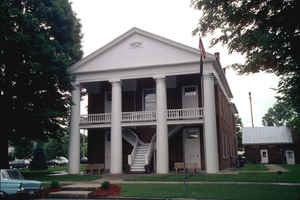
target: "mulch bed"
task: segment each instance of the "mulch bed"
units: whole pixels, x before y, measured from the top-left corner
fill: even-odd
[[[112,184],[110,184],[109,187],[109,189],[105,190],[101,189],[103,188],[98,188],[94,191],[89,194],[90,197],[105,196],[109,196],[120,195],[121,189],[118,185]]]
[[[43,189],[40,194],[41,197],[47,197],[48,194],[52,192],[56,192],[61,191],[61,188],[46,188],[48,189]]]

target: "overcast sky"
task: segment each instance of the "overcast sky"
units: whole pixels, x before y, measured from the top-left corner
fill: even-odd
[[[133,27],[137,27],[147,31],[196,48],[198,47],[198,37],[192,35],[192,31],[196,26],[201,13],[190,7],[190,0],[132,0],[128,1],[116,0],[71,0],[73,8],[81,22],[84,36],[82,41],[84,54],[86,56],[127,31]],[[258,74],[245,76],[237,75],[233,70],[227,70],[226,76],[234,96],[233,101],[236,105],[243,122],[244,126],[251,126],[249,99],[248,94],[251,90],[253,103],[254,123],[255,126],[262,126],[261,118],[274,103],[276,92],[271,88],[276,88],[278,83],[278,78],[271,74],[262,73]],[[202,39],[207,52],[213,53],[220,52],[222,66],[225,67],[233,63],[238,62],[242,63],[244,59],[242,55],[236,54],[229,55],[226,46],[219,45],[209,49],[209,36]]]

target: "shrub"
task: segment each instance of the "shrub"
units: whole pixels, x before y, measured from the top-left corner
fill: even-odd
[[[108,181],[104,181],[101,185],[101,189],[106,190],[108,190],[110,186],[110,183]]]
[[[50,187],[51,188],[59,188],[60,186],[60,185],[59,181],[55,181],[55,180],[51,182]]]
[[[44,150],[43,146],[40,144],[38,144],[37,148],[35,150],[33,155],[33,159],[30,164],[30,169],[35,170],[39,170],[48,169],[47,161],[47,157]]]

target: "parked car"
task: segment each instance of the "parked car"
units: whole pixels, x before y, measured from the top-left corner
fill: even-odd
[[[28,168],[30,163],[30,160],[26,159],[17,159],[13,161],[12,160],[9,164],[11,169],[12,168],[18,168],[16,169],[21,168]]]
[[[59,156],[54,159],[50,160],[46,163],[48,163],[48,166],[66,166],[68,163],[69,162],[68,159],[62,156]]]
[[[42,190],[42,186],[41,182],[32,180],[25,180],[19,170],[15,169],[2,169],[0,170],[1,178],[1,187],[2,185],[2,181],[4,185],[7,185],[7,183],[11,183],[16,184],[19,188],[19,192],[20,194],[24,194],[30,196],[38,196]],[[4,192],[8,194],[10,193]]]
[[[24,189],[23,184],[18,181],[15,181],[8,178],[6,173],[2,173],[2,169],[0,172],[0,199],[16,199],[21,198],[19,197],[23,195]]]
[[[88,163],[88,158],[86,157],[81,157],[80,162],[81,164],[85,164]]]

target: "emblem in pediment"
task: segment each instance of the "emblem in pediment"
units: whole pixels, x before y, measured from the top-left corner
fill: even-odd
[[[143,42],[133,42],[129,44],[130,48],[142,48],[143,46]]]

